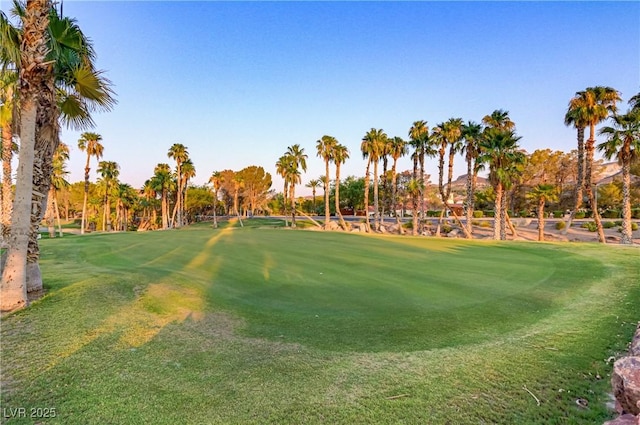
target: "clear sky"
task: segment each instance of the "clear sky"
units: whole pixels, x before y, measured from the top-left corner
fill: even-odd
[[[324,163],[316,155],[315,143],[324,133],[335,137],[349,148],[352,156],[343,167],[342,175],[363,175],[365,166],[359,148],[363,135],[372,127],[384,129],[388,135],[406,137],[413,120],[427,120],[430,127],[453,117],[476,121],[496,109],[508,110],[526,151],[545,148],[569,151],[575,146],[575,131],[562,123],[567,104],[576,91],[595,85],[607,85],[621,91],[624,102],[640,90],[640,2],[477,2],[325,2],[111,1],[105,2],[64,0],[64,15],[74,17],[93,42],[98,54],[98,65],[114,83],[119,102],[112,112],[95,115],[96,131],[103,136],[104,159],[115,161],[121,166],[121,180],[140,188],[159,162],[173,163],[166,155],[171,144],[179,142],[187,146],[197,171],[195,184],[204,184],[214,170],[260,165],[274,176],[274,189],[282,190],[273,165],[290,144],[300,143],[309,156],[307,173],[303,175],[303,184],[324,174]],[[62,140],[71,145],[70,181],[82,180],[84,156],[77,148],[78,132],[64,130]],[[427,162],[427,172],[437,176],[436,160]],[[407,157],[400,163],[400,170],[412,167]],[[464,173],[463,158],[458,156],[458,173]]]

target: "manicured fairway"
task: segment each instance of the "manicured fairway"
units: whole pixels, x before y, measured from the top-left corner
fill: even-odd
[[[125,234],[74,236],[42,242],[42,264],[50,294],[27,310],[2,319],[2,407],[6,417],[10,408],[55,408],[55,418],[2,418],[2,423],[116,424],[301,423],[430,423],[436,424],[521,423],[601,423],[611,415],[605,407],[610,367],[606,360],[623,351],[632,333],[640,299],[640,253],[639,249],[583,244],[499,243],[428,238],[390,237],[275,229],[268,222],[253,220],[244,228],[228,227],[216,230],[201,225],[174,231]],[[577,397],[590,401],[587,409],[576,406]],[[524,386],[540,400],[540,406]]]

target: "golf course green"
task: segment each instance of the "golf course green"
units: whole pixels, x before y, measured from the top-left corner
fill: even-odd
[[[597,244],[548,244],[352,234],[283,229],[277,221],[252,219],[242,228],[231,222],[216,230],[203,223],[177,230],[140,233],[73,235],[41,242],[41,263],[48,294],[25,310],[2,317],[2,423],[17,424],[176,424],[348,423],[509,424],[599,424],[613,416],[606,406],[611,359],[622,354],[635,328],[640,291],[640,251],[635,247],[602,246]],[[25,408],[27,418],[7,409]],[[588,400],[588,407],[578,406],[577,399]]]

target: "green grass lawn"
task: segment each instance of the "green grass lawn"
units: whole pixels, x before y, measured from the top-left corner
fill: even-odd
[[[413,424],[600,424],[612,416],[606,407],[611,365],[607,359],[624,351],[638,319],[640,251],[636,248],[582,244],[504,243],[284,230],[278,221],[251,219],[241,228],[227,222],[219,230],[203,224],[178,230],[142,233],[74,235],[42,242],[42,267],[49,294],[26,310],[2,318],[2,423],[17,424],[280,424],[286,423]],[[16,408],[25,408],[26,418],[11,417]],[[589,400],[587,409],[576,405],[577,398]]]

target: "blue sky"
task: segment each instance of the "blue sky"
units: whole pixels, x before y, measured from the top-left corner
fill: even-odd
[[[365,165],[358,147],[363,136],[371,127],[384,129],[388,135],[405,137],[413,121],[423,119],[433,126],[452,117],[478,121],[496,109],[508,109],[527,152],[546,147],[568,151],[575,147],[575,132],[562,124],[568,101],[576,91],[595,85],[609,85],[621,91],[624,101],[640,90],[640,2],[220,2],[214,1],[184,2],[64,1],[64,15],[75,17],[98,51],[98,65],[114,83],[119,102],[112,112],[96,115],[96,131],[104,137],[104,158],[121,164],[121,180],[138,187],[151,176],[157,162],[172,163],[165,153],[177,141],[187,146],[197,170],[196,184],[205,183],[213,171],[259,164],[274,176],[274,187],[281,191],[281,181],[275,175],[275,162],[290,144],[299,143],[309,155],[308,172],[303,175],[303,183],[324,174],[324,163],[316,157],[315,142],[324,134],[332,135],[352,151],[343,171],[343,175],[363,175]],[[81,181],[84,156],[76,147],[79,132],[63,131],[63,140],[71,145],[70,181]],[[436,160],[427,162],[427,172],[437,176]],[[410,169],[410,159],[404,158],[399,169]],[[464,173],[462,156],[455,170]]]

